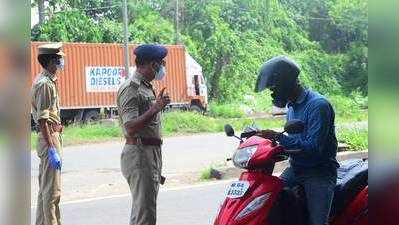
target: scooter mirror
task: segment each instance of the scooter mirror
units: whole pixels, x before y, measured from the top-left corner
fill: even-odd
[[[231,137],[235,135],[234,129],[233,128],[230,124],[226,124],[224,127],[224,130],[227,136]]]
[[[303,121],[298,119],[294,119],[287,122],[284,127],[284,132],[288,133],[289,134],[298,134],[303,132],[305,128],[305,125]]]

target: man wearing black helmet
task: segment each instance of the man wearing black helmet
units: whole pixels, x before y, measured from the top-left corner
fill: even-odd
[[[257,92],[268,89],[272,92],[273,104],[278,107],[287,107],[287,121],[294,119],[301,119],[305,124],[305,128],[302,133],[285,135],[271,130],[263,130],[257,135],[270,139],[276,140],[287,149],[300,149],[301,152],[290,156],[290,166],[282,173],[281,177],[287,186],[292,186],[296,184],[302,185],[305,190],[310,221],[310,225],[327,225],[330,210],[333,197],[334,188],[336,184],[338,163],[336,159],[337,144],[334,121],[335,117],[334,111],[330,103],[325,97],[314,91],[302,87],[298,79],[300,68],[293,60],[285,56],[278,56],[269,60],[262,67],[257,82],[255,90]]]

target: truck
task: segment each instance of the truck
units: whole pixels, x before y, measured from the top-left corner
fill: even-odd
[[[63,124],[78,123],[85,123],[95,121],[101,118],[110,118],[117,115],[116,104],[117,91],[119,87],[128,77],[132,75],[135,69],[135,56],[133,52],[138,45],[128,44],[129,60],[129,73],[125,73],[123,52],[124,54],[124,49],[122,44],[112,43],[63,43],[63,51],[66,55],[65,58],[65,66],[64,70],[58,72],[58,77],[57,84],[59,91],[60,101],[61,119]],[[153,81],[153,86],[157,94],[164,86],[171,98],[171,104],[169,104],[167,110],[177,109],[186,110],[192,110],[200,112],[206,112],[208,104],[208,93],[205,78],[202,71],[202,68],[186,50],[183,45],[164,45],[168,50],[168,54],[165,59],[167,72],[165,78],[161,81]],[[42,69],[37,59],[38,46],[46,43],[42,42],[31,42],[31,73],[30,80],[31,85]]]

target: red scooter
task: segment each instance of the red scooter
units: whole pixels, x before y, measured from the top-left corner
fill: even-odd
[[[226,191],[226,197],[219,210],[213,225],[309,225],[305,195],[302,187],[287,188],[283,186],[283,181],[278,177],[272,175],[275,163],[287,159],[290,154],[297,154],[301,151],[285,149],[275,141],[255,136],[257,129],[247,128],[238,138],[234,133],[234,129],[229,125],[225,125],[226,136],[234,136],[240,140],[239,146],[231,159],[236,167],[247,170],[241,174],[239,181],[231,182]],[[363,159],[342,161],[338,170],[338,176],[330,218],[330,225],[368,225],[368,161]],[[291,134],[301,133],[304,127],[303,121],[289,121],[284,128],[284,132]]]

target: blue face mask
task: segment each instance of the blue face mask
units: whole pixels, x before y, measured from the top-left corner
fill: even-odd
[[[62,70],[64,69],[64,65],[65,63],[63,57],[62,59],[61,57],[56,65],[57,69]]]
[[[162,80],[166,74],[166,70],[165,66],[161,65],[158,70],[156,74],[155,75],[155,80]]]

